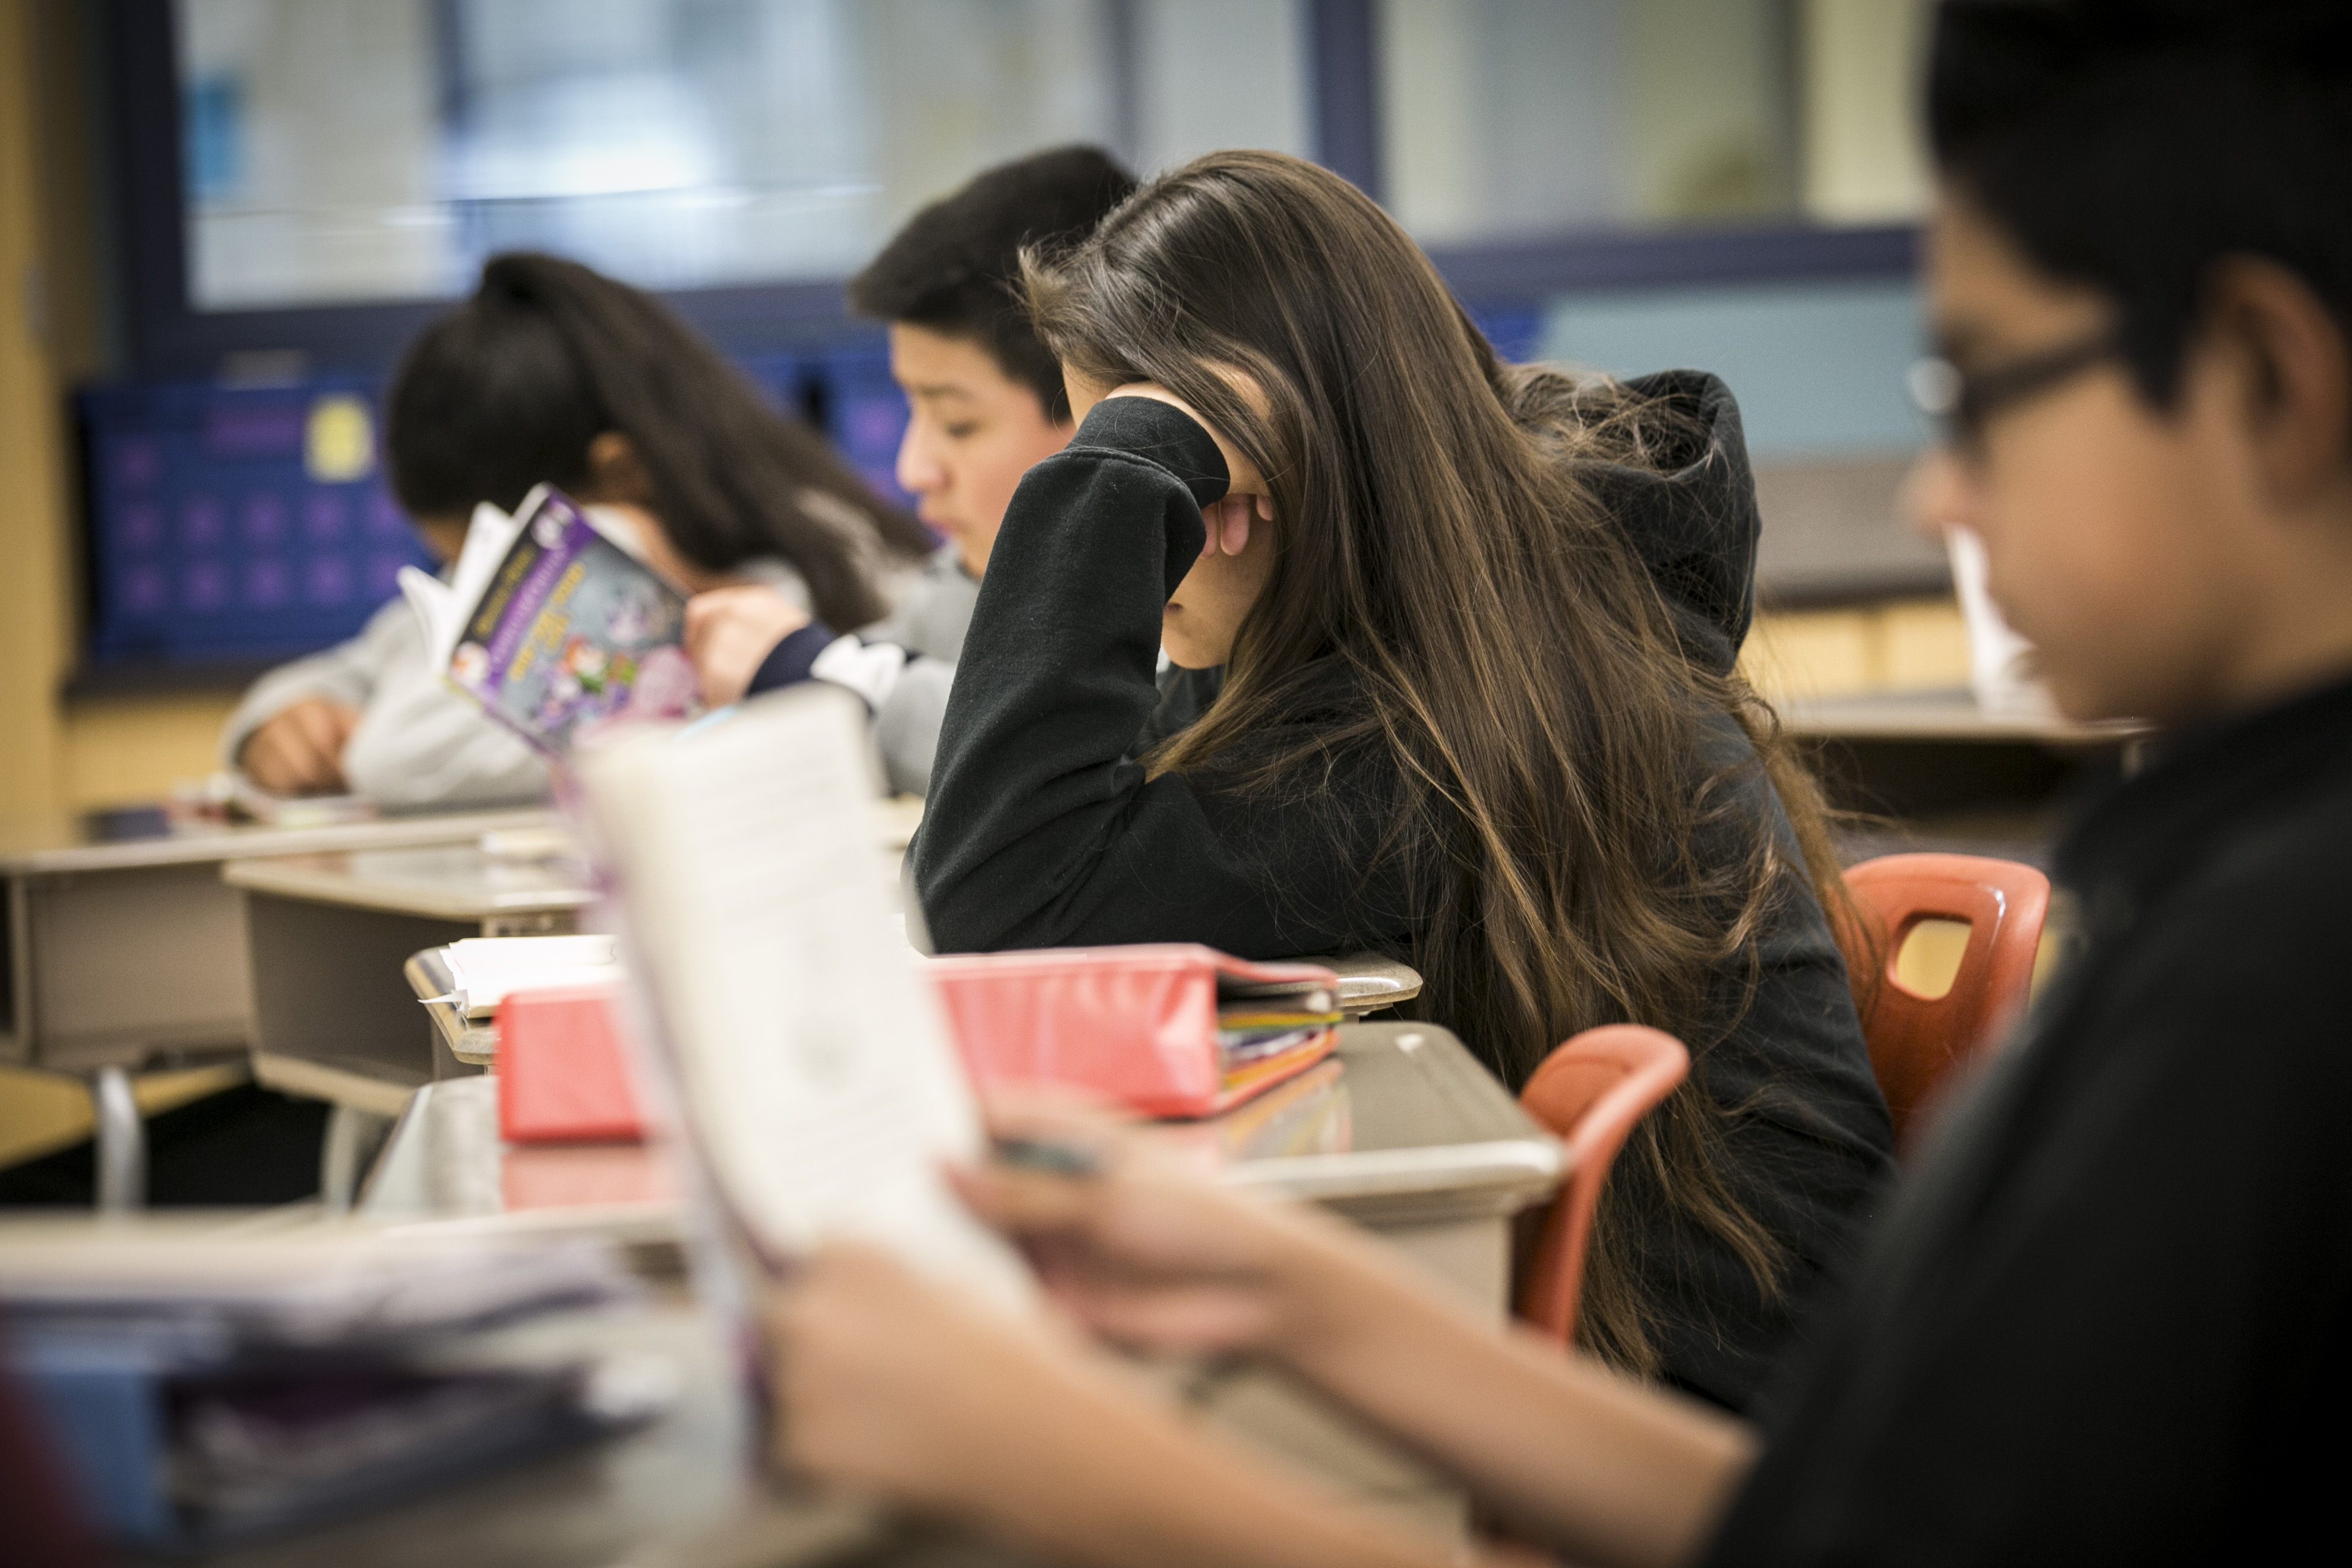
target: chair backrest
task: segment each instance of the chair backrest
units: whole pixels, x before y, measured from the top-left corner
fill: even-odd
[[[1688,1072],[1689,1056],[1681,1042],[1661,1030],[1635,1025],[1612,1025],[1583,1031],[1555,1049],[1530,1077],[1518,1096],[1522,1109],[1567,1144],[1568,1177],[1541,1219],[1532,1251],[1521,1269],[1514,1309],[1521,1319],[1565,1344],[1572,1335],[1591,1219],[1608,1170],[1634,1123],[1672,1091]]]
[[[1892,1113],[1898,1149],[1906,1142],[1915,1116],[1952,1073],[1995,1042],[2026,1005],[2050,897],[2049,879],[2035,868],[2006,860],[1955,854],[1920,853],[1880,857],[1848,868],[1844,878],[1871,928],[1876,953],[1848,952],[1849,968],[1874,1071]],[[1939,996],[1927,996],[1905,984],[1896,972],[1905,942],[1921,922],[1936,919],[1968,924],[1968,942],[1950,987]]]

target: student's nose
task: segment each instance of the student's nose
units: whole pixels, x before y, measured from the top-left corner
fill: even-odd
[[[936,493],[946,487],[946,473],[924,421],[919,416],[909,422],[902,437],[896,460],[896,478],[900,487],[909,493],[920,495]]]
[[[1904,517],[1916,531],[1938,540],[1951,528],[1959,527],[1981,533],[1978,489],[1962,462],[1947,447],[1940,445],[1928,447],[1916,459],[1903,483],[1899,505]]]

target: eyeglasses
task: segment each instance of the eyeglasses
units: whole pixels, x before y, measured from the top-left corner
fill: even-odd
[[[1982,370],[1964,371],[1942,357],[1926,357],[1913,363],[1906,376],[1908,393],[1919,410],[1944,424],[1948,443],[1957,450],[1972,454],[1981,449],[1985,426],[1994,415],[2051,390],[2119,353],[2114,330],[2104,328],[2093,335]]]

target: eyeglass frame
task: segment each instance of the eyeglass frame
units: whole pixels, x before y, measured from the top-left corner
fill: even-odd
[[[2092,334],[1980,370],[1967,371],[1940,355],[1923,356],[1910,366],[1905,376],[1906,392],[1916,408],[1943,426],[1945,443],[1956,451],[1973,455],[1981,451],[1986,426],[1992,417],[2034,397],[2053,392],[2069,381],[2122,354],[2118,332],[2112,327],[2103,327]]]

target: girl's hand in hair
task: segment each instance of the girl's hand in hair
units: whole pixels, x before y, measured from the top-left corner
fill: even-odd
[[[687,604],[684,647],[697,670],[704,704],[715,708],[740,701],[766,657],[787,637],[810,624],[811,616],[772,588],[761,584],[719,587],[695,595]]]
[[[1218,553],[1238,557],[1246,548],[1255,521],[1274,519],[1270,488],[1256,468],[1216,426],[1172,393],[1154,383],[1138,382],[1116,387],[1108,396],[1141,396],[1161,401],[1188,414],[1210,434],[1225,463],[1230,481],[1225,498],[1202,510],[1206,536],[1202,552],[1204,557]],[[1235,372],[1224,372],[1225,377],[1246,400],[1262,408],[1265,400],[1257,384]]]

